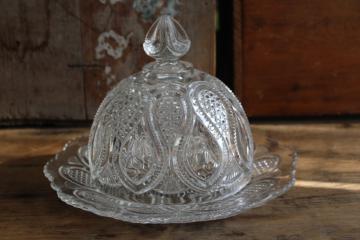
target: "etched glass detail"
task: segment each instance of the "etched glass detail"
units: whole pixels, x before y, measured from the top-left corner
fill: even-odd
[[[193,170],[197,176],[206,181],[214,172],[219,166],[217,155],[213,151],[208,143],[206,138],[202,137],[193,137],[189,143],[189,148],[187,148],[188,152],[187,153],[187,158],[192,160],[190,164]]]
[[[158,60],[154,64],[144,67],[143,71],[123,81],[105,98],[95,117],[89,140],[89,155],[91,178],[105,186],[110,186],[137,194],[140,201],[147,202],[150,196],[153,205],[165,202],[184,201],[189,204],[199,204],[207,198],[223,198],[240,190],[250,181],[253,156],[252,137],[244,111],[236,99],[229,92],[225,85],[214,77],[193,68],[189,65],[177,60],[189,50],[190,42],[184,30],[172,17],[165,15],[157,20],[150,29],[143,45],[146,53]],[[179,71],[186,77],[176,77]],[[187,196],[186,200],[180,198],[183,195]]]
[[[75,153],[73,148],[66,150],[59,161],[54,160],[45,170],[49,180],[54,181],[53,186],[62,186],[57,189],[61,198],[68,203],[100,214],[134,222],[159,223],[209,220],[229,216],[260,204],[285,192],[294,182],[296,157],[292,156],[293,164],[290,176],[284,184],[278,182],[280,156],[260,149],[254,161],[254,146],[249,124],[243,108],[232,92],[219,79],[193,68],[191,64],[177,60],[190,49],[190,41],[184,29],[171,16],[163,15],[154,23],[147,34],[143,45],[145,52],[157,60],[143,67],[142,71],[123,80],[108,93],[95,115],[87,146],[81,148]],[[60,194],[65,188],[68,195]]]
[[[46,164],[44,168],[44,173],[58,193],[59,198],[68,204],[99,215],[136,223],[177,223],[212,220],[228,217],[262,205],[288,191],[295,184],[295,171],[297,155],[291,148],[279,145],[275,147],[270,144],[256,147],[253,164],[255,171],[250,182],[240,191],[225,198],[218,199],[213,195],[202,195],[200,204],[188,204],[192,197],[188,194],[172,195],[177,197],[180,202],[174,203],[150,204],[154,199],[155,194],[144,194],[138,195],[124,190],[101,185],[91,180],[89,164],[87,157],[88,147],[86,146],[87,136],[68,143],[60,153]],[[144,198],[147,198],[146,202],[144,205]]]

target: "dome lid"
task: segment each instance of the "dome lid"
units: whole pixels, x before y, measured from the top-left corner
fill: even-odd
[[[181,26],[171,16],[161,16],[150,29],[144,44],[145,51],[157,60],[143,67],[142,71],[120,81],[107,95],[101,104],[94,119],[89,138],[85,137],[66,144],[60,152],[44,166],[44,173],[61,200],[73,206],[100,215],[137,223],[179,223],[219,219],[231,216],[261,205],[288,191],[295,183],[297,154],[293,148],[279,144],[272,139],[263,145],[258,145],[254,154],[253,141],[247,117],[240,103],[230,90],[217,78],[194,68],[191,64],[178,59],[189,51],[190,41]]]
[[[175,208],[187,206],[200,206],[232,195],[240,191],[249,181],[251,177],[253,154],[253,142],[247,117],[240,103],[228,87],[215,77],[194,68],[190,63],[178,60],[189,51],[191,43],[186,33],[179,23],[170,16],[164,14],[151,26],[143,44],[145,53],[157,60],[144,66],[142,71],[122,80],[107,95],[98,110],[91,129],[88,154],[91,178],[101,191],[106,191],[131,205],[153,209],[160,206]]]

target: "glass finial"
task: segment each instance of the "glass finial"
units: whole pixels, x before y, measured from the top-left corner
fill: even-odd
[[[179,23],[175,19],[168,15],[163,15],[158,18],[150,28],[145,38],[143,45],[144,50],[148,56],[150,56],[158,60],[175,60],[185,55],[188,51],[190,49],[191,43],[185,31]]]

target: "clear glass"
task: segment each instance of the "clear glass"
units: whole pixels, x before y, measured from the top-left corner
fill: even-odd
[[[176,20],[164,14],[152,26],[147,34],[143,45],[145,52],[157,60],[144,66],[142,71],[123,80],[108,94],[100,106],[93,122],[87,146],[79,148],[83,139],[72,144],[61,153],[45,167],[45,173],[61,199],[70,204],[102,215],[133,222],[148,223],[160,223],[201,221],[227,217],[264,202],[288,189],[289,184],[293,184],[294,176],[289,177],[286,184],[277,181],[279,157],[264,150],[254,162],[254,145],[247,117],[240,103],[230,90],[218,79],[194,68],[190,63],[178,60],[190,50],[191,43],[185,31]],[[263,178],[268,178],[267,183],[263,182]]]
[[[218,200],[241,190],[250,180],[253,157],[253,143],[247,118],[241,105],[231,92],[221,81],[210,75],[193,68],[190,63],[182,62],[177,59],[186,54],[190,47],[190,41],[181,26],[171,16],[165,15],[159,18],[150,29],[143,45],[145,52],[157,60],[145,66],[143,71],[123,80],[110,92],[101,105],[95,117],[89,140],[89,149],[90,171],[93,180],[105,186],[116,188],[146,204],[152,205],[165,204],[201,204],[208,201]]]

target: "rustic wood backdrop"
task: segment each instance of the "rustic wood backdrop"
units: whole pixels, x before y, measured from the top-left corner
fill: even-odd
[[[235,88],[238,95],[242,100],[249,116],[316,116],[325,115],[360,114],[360,0],[309,0],[295,1],[243,0],[234,2],[234,16],[235,32],[234,37],[235,59]]]
[[[197,68],[214,73],[215,63],[215,0],[200,0],[196,1],[186,0],[160,0],[154,1],[124,0],[0,0],[1,13],[0,18],[0,121],[26,120],[86,120],[92,118],[100,102],[111,87],[121,79],[140,70],[144,63],[151,61],[143,52],[142,43],[147,30],[155,19],[161,12],[165,11],[175,16],[183,25],[192,41],[192,47],[186,59],[192,62]]]
[[[187,57],[196,67],[214,74],[215,62],[215,0],[154,0],[150,1],[132,0],[0,0],[0,48],[0,123],[22,120],[91,120],[101,100],[109,89],[122,78],[140,70],[142,65],[151,60],[143,54],[142,43],[146,31],[154,19],[163,11],[169,12],[182,22],[192,41],[192,49]],[[360,0],[307,0],[301,1],[233,0],[228,9],[220,13],[220,17],[233,12],[234,33],[228,23],[220,23],[218,49],[230,49],[231,53],[218,52],[222,74],[224,82],[232,85],[250,117],[348,115],[360,114],[360,23]],[[228,38],[233,39],[233,44],[229,43]]]

